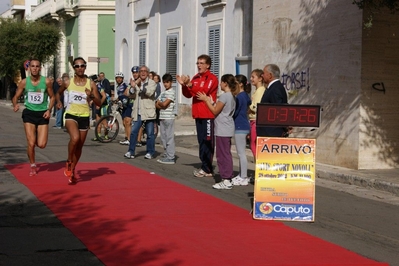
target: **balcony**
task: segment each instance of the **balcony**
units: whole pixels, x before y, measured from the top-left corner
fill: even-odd
[[[70,17],[75,16],[72,8],[79,4],[79,0],[42,0],[32,11],[30,18],[32,20],[42,19],[43,20],[59,20],[59,16]],[[24,1],[20,0],[18,1]]]
[[[32,11],[30,18],[32,20],[42,19],[46,20],[51,19],[58,19],[58,16],[55,12],[55,5],[54,1],[50,1],[42,1],[42,3],[39,3]]]
[[[25,0],[11,0],[10,3],[10,10],[12,15],[14,15],[25,11]]]

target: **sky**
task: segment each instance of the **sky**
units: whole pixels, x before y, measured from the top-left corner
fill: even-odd
[[[0,14],[1,14],[7,10],[9,9],[9,5],[10,1],[8,0],[0,0]]]

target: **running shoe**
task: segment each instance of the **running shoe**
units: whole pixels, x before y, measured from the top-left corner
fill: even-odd
[[[136,157],[133,155],[129,152],[128,152],[124,154],[124,157],[129,159],[133,159]]]
[[[126,139],[125,140],[118,142],[122,145],[129,145],[130,143],[130,141]]]
[[[70,185],[71,184],[72,185],[77,183],[77,179],[74,174],[73,172],[71,175],[71,178],[70,176],[68,181]]]
[[[151,154],[149,153],[148,153],[143,157],[146,159],[152,159],[153,158]]]
[[[136,147],[142,147],[144,145],[140,142],[137,142],[136,145]]]
[[[158,159],[157,162],[164,164],[175,164],[175,160],[174,159],[164,158],[160,158],[162,159]]]
[[[31,164],[31,166],[29,176],[35,176],[37,173],[37,169],[35,164]]]
[[[207,173],[201,169],[196,169],[193,171],[193,175],[196,177],[211,177],[214,175],[211,173]]]
[[[90,140],[94,141],[98,141],[100,140],[96,137],[95,137]]]
[[[235,186],[246,186],[248,185],[250,180],[249,179],[248,177],[244,178],[240,177],[236,177],[234,178],[233,178],[231,183]]]
[[[233,187],[233,186],[229,180],[227,179],[226,179],[222,181],[213,185],[213,188],[218,189],[232,189]]]
[[[66,167],[64,171],[64,175],[67,177],[71,178],[72,174],[72,162],[68,161],[66,163]]]
[[[241,177],[239,174],[238,175],[231,179],[232,183],[236,180],[240,179]]]

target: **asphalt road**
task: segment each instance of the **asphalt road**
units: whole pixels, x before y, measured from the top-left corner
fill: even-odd
[[[9,106],[0,106],[3,121],[0,125],[0,265],[103,265],[100,261],[75,237],[63,226],[57,218],[4,168],[5,164],[27,162],[25,137],[20,112],[14,113]],[[316,196],[316,216],[315,223],[289,222],[285,224],[346,248],[371,259],[387,262],[392,266],[399,265],[399,207],[397,199],[389,202],[384,201],[386,195],[379,192],[317,179]],[[253,194],[253,186],[235,187],[231,190],[221,191],[212,189],[213,178],[193,178],[192,170],[199,167],[198,152],[195,136],[176,136],[177,150],[177,165],[162,165],[153,160],[144,160],[145,147],[137,148],[137,158],[130,160],[123,158],[127,146],[120,145],[116,142],[107,144],[89,141],[95,135],[91,129],[83,151],[81,162],[125,162],[152,172],[174,181],[204,192],[248,210],[249,220]],[[54,162],[65,161],[69,136],[62,130],[50,128],[48,145],[44,150],[36,149],[36,162]],[[162,152],[161,145],[156,145],[157,152]],[[55,123],[52,119],[50,127]]]

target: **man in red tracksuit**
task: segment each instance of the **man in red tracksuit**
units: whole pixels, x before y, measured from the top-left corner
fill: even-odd
[[[214,116],[206,105],[205,101],[198,100],[196,96],[198,92],[205,92],[211,99],[215,103],[218,89],[218,78],[213,74],[209,70],[211,66],[211,59],[208,55],[202,54],[197,59],[197,63],[198,73],[190,80],[190,76],[180,75],[182,76],[177,75],[176,79],[182,86],[182,92],[185,97],[192,98],[192,116],[195,120],[196,125],[197,137],[199,145],[199,157],[202,163],[201,168],[194,170],[193,174],[197,177],[202,177],[206,176],[209,177],[213,176],[213,166],[212,166],[214,151]]]

